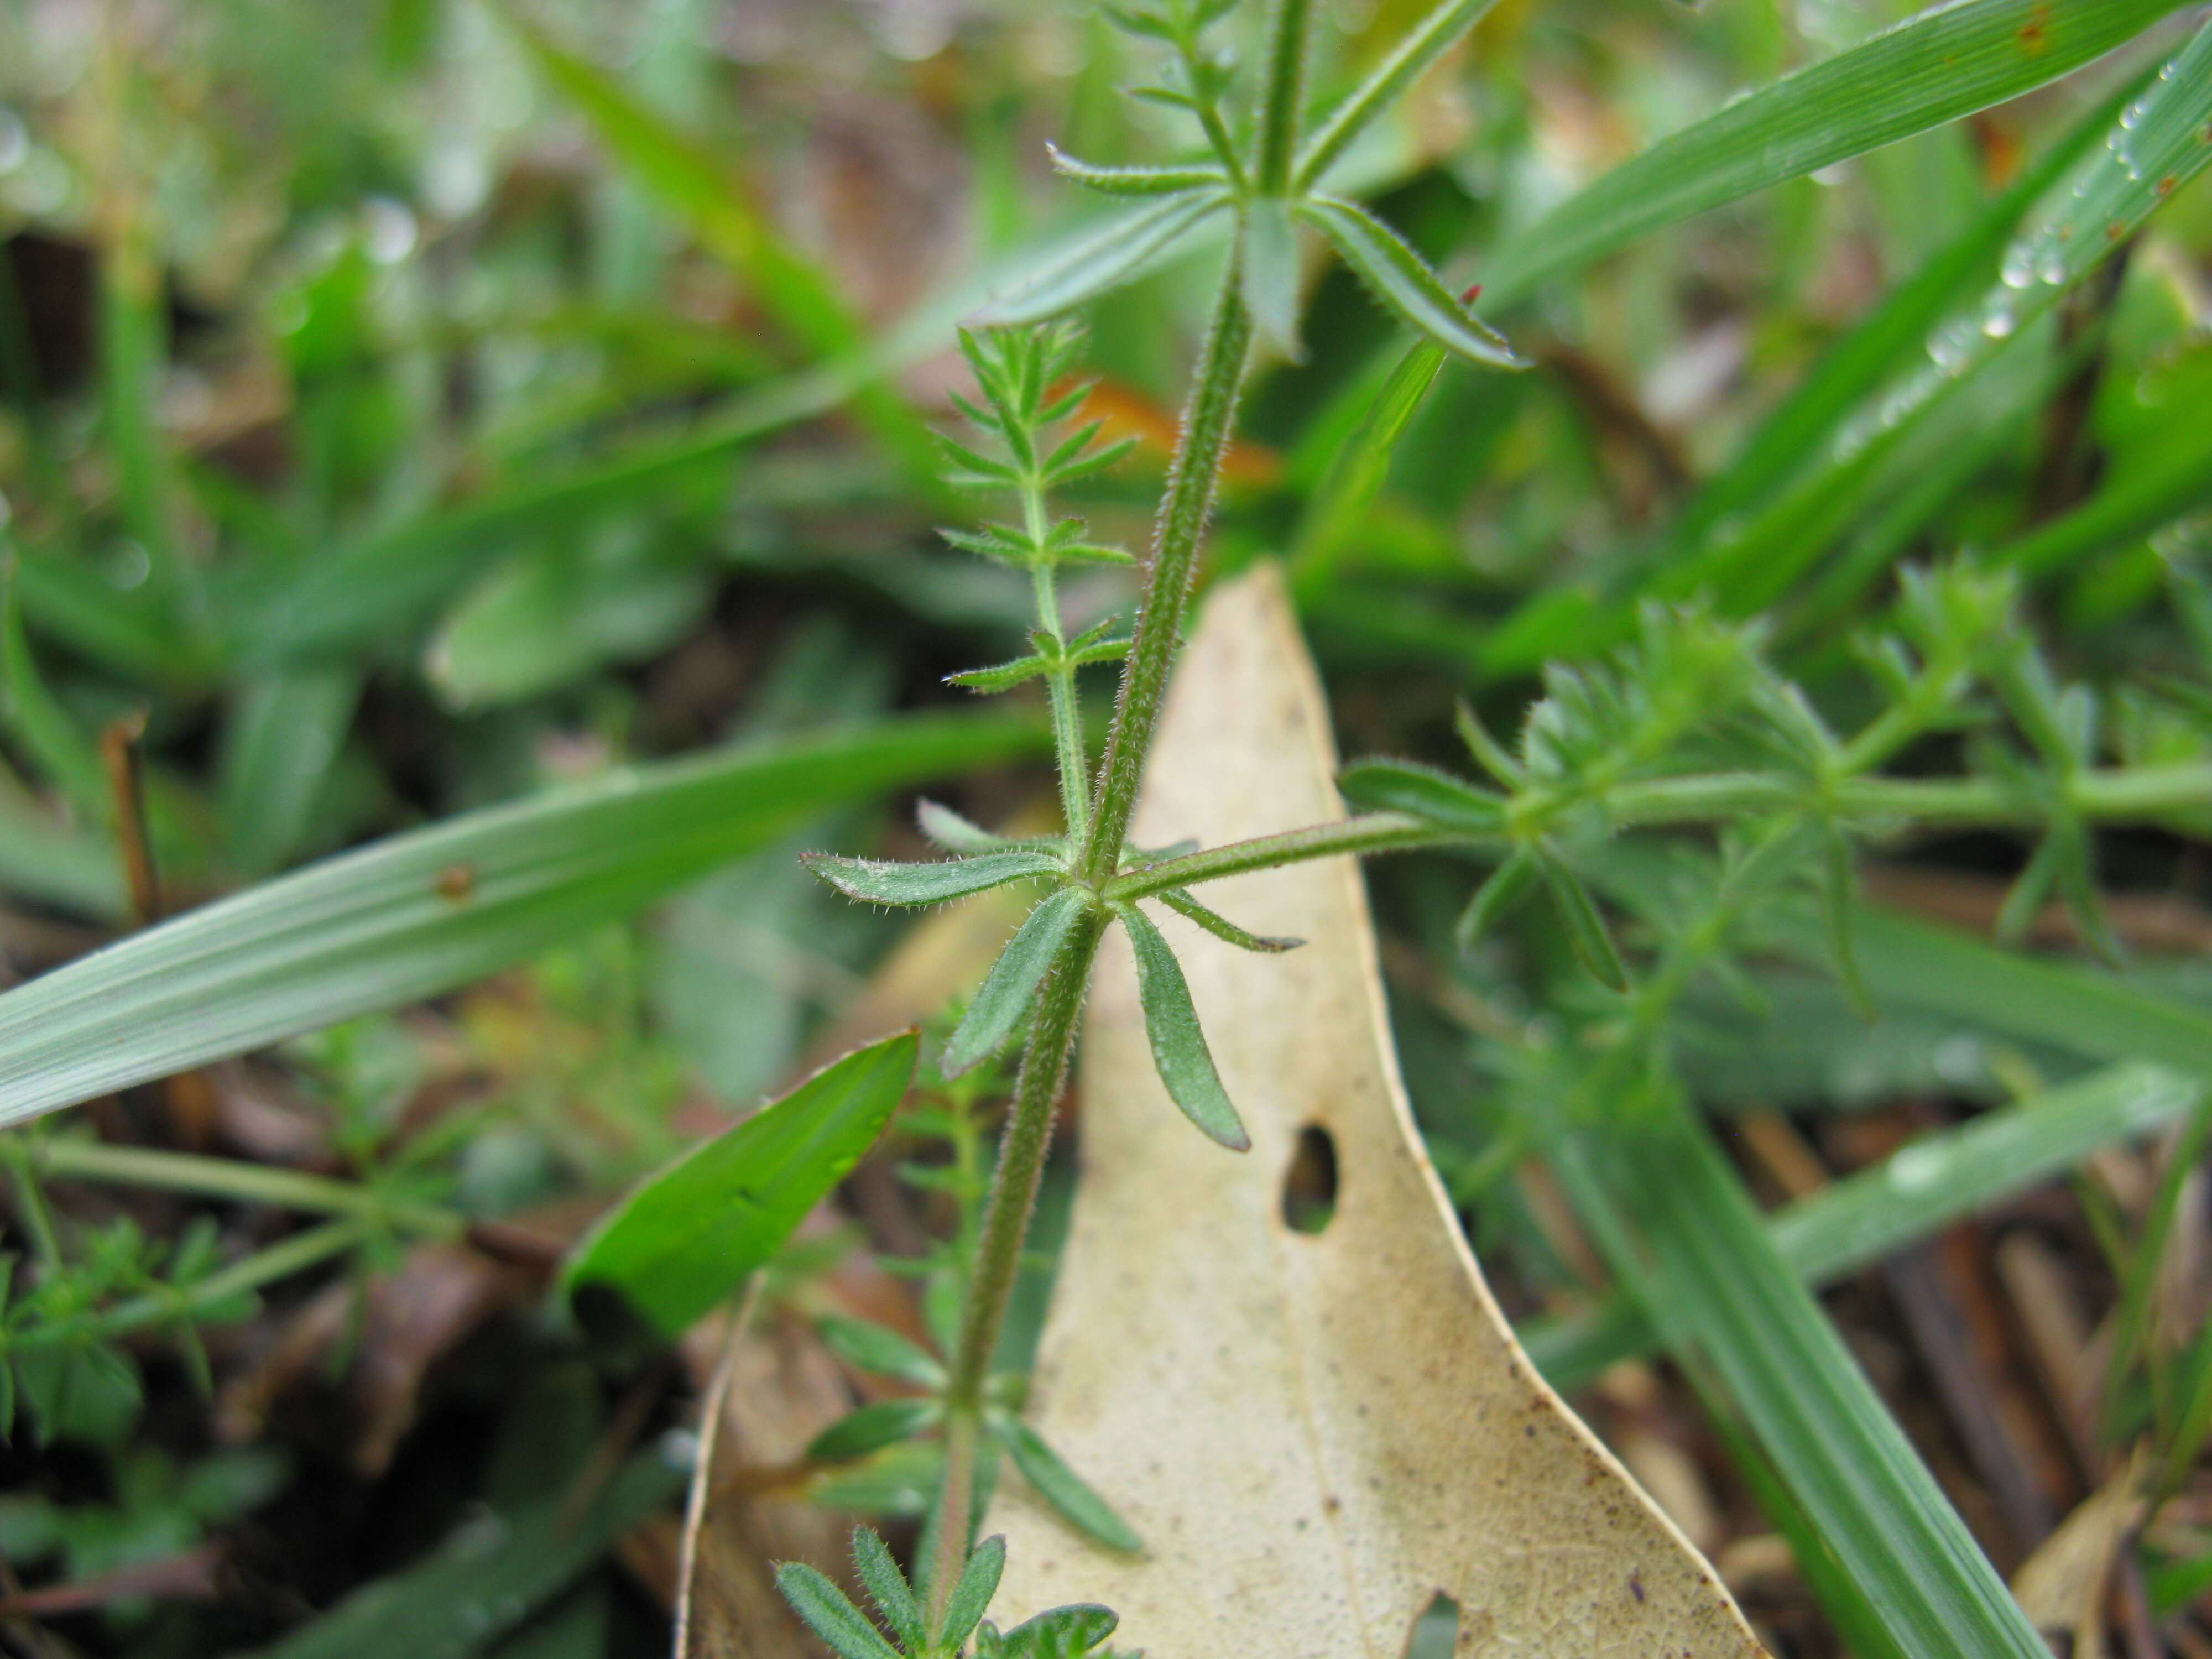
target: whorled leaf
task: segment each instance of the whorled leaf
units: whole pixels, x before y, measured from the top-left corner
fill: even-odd
[[[1115,219],[1088,235],[1063,255],[988,303],[976,316],[979,324],[1007,326],[1057,317],[1132,279],[1202,222],[1231,205],[1227,193],[1209,191],[1172,198]]]
[[[815,874],[847,897],[861,902],[907,908],[940,903],[1021,879],[1060,873],[1063,866],[1057,854],[1040,850],[1018,848],[984,853],[970,857],[930,862],[879,860],[816,853],[802,854],[802,862]]]
[[[1379,301],[1416,333],[1459,356],[1490,368],[1516,368],[1527,366],[1503,337],[1477,319],[1418,254],[1393,230],[1355,204],[1324,197],[1312,197],[1297,204],[1297,215],[1318,228]]]
[[[1504,799],[1443,770],[1416,762],[1382,759],[1365,759],[1348,764],[1338,776],[1338,789],[1347,801],[1368,810],[1403,811],[1461,831],[1503,836],[1506,832]]]
[[[946,1045],[941,1065],[947,1078],[959,1076],[1003,1047],[1022,1020],[1067,938],[1095,902],[1089,891],[1069,886],[1052,893],[1036,905],[999,957]]]
[[[1134,902],[1115,907],[1133,946],[1147,1035],[1158,1076],[1177,1107],[1208,1137],[1232,1151],[1249,1151],[1250,1139],[1221,1082],[1197,1017],[1182,971],[1163,934]]]

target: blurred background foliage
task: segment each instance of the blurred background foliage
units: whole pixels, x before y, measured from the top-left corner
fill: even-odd
[[[1116,93],[1129,47],[1087,8],[1013,0],[9,0],[0,6],[0,969],[12,978],[319,854],[625,763],[863,725],[963,699],[945,673],[1020,653],[1027,598],[936,539],[964,510],[937,481],[927,431],[958,377],[951,325],[1094,210],[1054,180],[1048,139],[1087,157],[1176,159],[1170,113]],[[1255,384],[1210,557],[1216,570],[1282,555],[1328,677],[1346,750],[1446,755],[1455,696],[1510,729],[1545,659],[1610,644],[1604,609],[1694,555],[1722,610],[1765,611],[1779,663],[1847,722],[1863,711],[1849,645],[1887,615],[1899,562],[1966,549],[2012,563],[2069,676],[2107,694],[2111,750],[2130,760],[2196,750],[2212,714],[2212,193],[2200,177],[2148,228],[1929,409],[1891,421],[1879,394],[1924,361],[1913,337],[1756,481],[1730,465],[1886,293],[1942,264],[2005,191],[2185,34],[2189,14],[2049,88],[1643,237],[1494,318],[1539,364],[1520,377],[1447,367],[1390,459],[1385,488],[1348,517],[1331,471],[1398,353],[1389,322],[1340,268],[1318,270],[1301,363],[1272,365]],[[804,873],[805,846],[916,849],[899,805],[860,783],[805,828],[494,982],[80,1114],[106,1139],[359,1176],[467,1218],[472,1234],[426,1243],[398,1230],[168,1340],[98,1348],[66,1386],[21,1379],[34,1437],[0,1456],[6,1607],[24,1585],[151,1574],[1,1626],[31,1654],[230,1652],[400,1565],[471,1512],[552,1488],[515,1446],[586,1457],[641,1397],[642,1419],[673,1422],[680,1403],[665,1376],[581,1382],[565,1339],[538,1328],[529,1277],[626,1178],[782,1080],[830,1035],[927,1010],[942,977],[988,962],[993,922],[895,931],[859,914]],[[1364,193],[1458,282],[1484,279],[1484,251],[1732,94],[1856,43],[1905,12],[1885,0],[1504,0],[1347,163]],[[1752,1172],[1771,1198],[1808,1143],[1837,1167],[2082,1067],[2051,1043],[1908,994],[1869,1029],[1826,983],[1782,967],[1745,1000],[1702,985],[1668,1017],[1706,1104],[1780,1127],[1748,1131]],[[1567,947],[1540,915],[1460,957],[1449,927],[1468,873],[1447,858],[1406,859],[1375,872],[1409,1078],[1440,1163],[1516,1314],[1555,1310],[1599,1277],[1538,1175],[1502,1182],[1516,1088],[1498,1085],[1498,1032],[1558,1024]],[[1836,1651],[1677,1382],[1586,1402],[1719,1559],[1781,1651]],[[1142,544],[1210,271],[1201,258],[1106,297],[1088,318],[1111,430],[1138,440],[1133,459],[1085,489],[1095,532]],[[57,1220],[18,1182],[12,1229],[60,1226],[87,1308],[174,1289],[284,1235],[267,1206],[64,1184]],[[2143,957],[2126,981],[2179,1010],[2208,1002],[2203,824],[2110,837],[2104,849],[2122,930]],[[2062,1425],[2020,1453],[2043,1507],[2009,1504],[1969,1431],[1921,1407],[1906,1422],[2001,1566],[2095,1473]],[[2123,1301],[2128,1230],[2158,1210],[2151,1160],[2115,1152],[2080,1201],[2052,1199],[2031,1217],[2089,1316]],[[578,1580],[505,1655],[653,1651],[665,1583],[632,1533],[624,1570]],[[1950,837],[1873,873],[1886,902],[1967,926],[1985,926],[2026,849],[2000,836]],[[1845,1292],[1839,1311],[1875,1379],[1896,1395],[1928,1364],[1909,1299],[1879,1282]],[[994,825],[1047,810],[1049,781],[1000,740],[949,797]],[[1422,9],[1413,0],[1322,6],[1330,75],[1345,81]],[[2211,1509],[2148,1555],[2164,1616],[2201,1590]],[[1070,584],[1072,625],[1128,609],[1127,573]],[[1963,301],[2009,278],[2002,229],[1949,287]]]

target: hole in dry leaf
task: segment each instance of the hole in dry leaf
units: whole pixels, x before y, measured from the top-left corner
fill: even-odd
[[[1456,1602],[1440,1589],[1413,1622],[1406,1650],[1406,1659],[1453,1659],[1459,1627],[1460,1608]]]
[[[1327,1130],[1317,1124],[1308,1124],[1300,1132],[1293,1158],[1285,1179],[1281,1210],[1285,1224],[1296,1231],[1316,1236],[1325,1231],[1334,1215],[1338,1196],[1339,1167],[1334,1140]]]

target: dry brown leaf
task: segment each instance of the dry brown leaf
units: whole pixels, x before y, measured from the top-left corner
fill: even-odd
[[[1243,927],[1312,941],[1283,957],[1242,954],[1165,914],[1222,1074],[1253,1135],[1249,1155],[1224,1154],[1184,1123],[1154,1078],[1127,949],[1112,949],[1098,969],[1083,1061],[1083,1176],[1037,1376],[1036,1426],[1149,1541],[1141,1559],[1121,1559],[1087,1545],[1018,1488],[1003,1493],[991,1522],[1010,1544],[1000,1624],[1064,1601],[1102,1600],[1123,1615],[1115,1646],[1169,1659],[1395,1659],[1438,1591],[1459,1604],[1458,1659],[1755,1656],[1759,1646],[1713,1572],[1534,1373],[1491,1300],[1414,1131],[1387,1036],[1374,942],[1357,868],[1340,860],[1243,877],[1207,889],[1206,898]],[[1276,574],[1266,568],[1214,593],[1170,701],[1133,838],[1141,844],[1196,835],[1211,845],[1340,815],[1326,708]],[[1291,1231],[1281,1216],[1285,1178],[1310,1127],[1334,1140],[1340,1187],[1334,1217],[1317,1236]]]
[[[2099,1659],[2109,1651],[2106,1638],[2105,1605],[2113,1568],[2124,1545],[2142,1522],[2147,1506],[2141,1494],[2148,1459],[2139,1449],[2121,1470],[2085,1501],[2044,1540],[2014,1577],[2012,1589],[2025,1613],[2040,1632],[2068,1641],[2075,1659]]]
[[[811,1438],[850,1410],[854,1401],[838,1364],[808,1327],[774,1317],[743,1324],[724,1349],[702,1408],[699,1449],[684,1531],[675,1659],[826,1659],[830,1652],[800,1626],[774,1585],[774,1562],[807,1561],[856,1591],[849,1568],[849,1522],[787,1487],[763,1486],[751,1477],[760,1470],[798,1467]]]

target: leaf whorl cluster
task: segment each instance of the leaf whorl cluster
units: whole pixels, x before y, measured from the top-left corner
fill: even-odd
[[[878,1619],[873,1621],[829,1577],[805,1564],[785,1563],[775,1570],[780,1589],[811,1629],[845,1659],[1117,1659],[1104,1644],[1119,1623],[1111,1609],[1082,1602],[1051,1608],[1002,1633],[984,1614],[997,1589],[1006,1560],[1003,1539],[994,1536],[973,1550],[939,1618],[933,1621],[881,1536],[865,1526],[854,1534],[854,1561]],[[1120,1659],[1143,1659],[1141,1653]]]
[[[1963,562],[1905,574],[1894,629],[1862,639],[1857,653],[1883,707],[1858,732],[1844,736],[1763,657],[1764,625],[1725,623],[1703,610],[1646,606],[1634,641],[1598,665],[1552,667],[1510,748],[1462,705],[1458,728],[1485,783],[1402,760],[1363,760],[1344,769],[1340,787],[1353,805],[1425,819],[1449,837],[1502,846],[1505,854],[1466,907],[1456,933],[1468,947],[1531,889],[1545,889],[1578,959],[1612,990],[1631,989],[1626,965],[1587,880],[1607,864],[1609,837],[1637,824],[1723,827],[1723,873],[1766,872],[1767,890],[1810,889],[1822,902],[1836,970],[1861,1006],[1866,1003],[1850,942],[1854,845],[1957,816],[2000,818],[2039,828],[2040,844],[2006,901],[2000,933],[2013,940],[2054,895],[2068,905],[2084,938],[2112,958],[2119,949],[2096,896],[2089,793],[2100,744],[2099,702],[2087,686],[2062,686],[2017,616],[2013,580]],[[1964,738],[1966,795],[1882,776],[1883,765],[1919,739],[1940,734]]]

